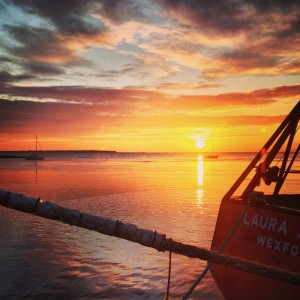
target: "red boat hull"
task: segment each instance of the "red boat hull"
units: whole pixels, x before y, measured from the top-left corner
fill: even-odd
[[[222,253],[280,268],[295,272],[299,272],[300,268],[300,230],[299,226],[300,216],[300,212],[294,209],[275,207],[258,202],[255,206],[250,206],[236,230],[222,252]],[[218,265],[214,265],[210,270],[220,290],[226,299],[233,300],[262,299],[283,300],[299,299],[300,295],[300,286],[286,283],[246,272],[235,270],[231,268]],[[221,246],[245,207],[246,203],[242,201],[234,200],[222,201],[212,244],[212,250],[217,251]]]

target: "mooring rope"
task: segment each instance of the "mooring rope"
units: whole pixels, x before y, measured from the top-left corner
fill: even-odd
[[[245,215],[251,204],[251,200],[249,200],[247,204],[237,219],[235,223],[227,236],[217,251],[219,253],[221,253],[229,241],[240,223],[243,219]],[[201,274],[200,274],[191,287],[185,294],[182,298],[182,300],[186,300],[192,293],[194,290],[202,280],[210,269],[212,265],[211,263],[208,263],[206,267]]]
[[[236,269],[242,271],[250,272],[255,274],[293,284],[300,285],[300,273],[295,272],[291,272],[286,270],[275,267],[265,265],[261,263],[251,261],[244,259],[223,254],[203,248],[185,244],[179,242],[173,241],[171,238],[166,240],[165,250],[184,255],[191,258],[196,258],[207,261],[214,264],[218,264]]]
[[[235,257],[223,254],[203,248],[178,242],[166,237],[166,235],[140,228],[138,226],[108,219],[102,218],[98,216],[83,213],[78,210],[66,208],[49,202],[45,202],[36,198],[28,197],[23,195],[0,190],[0,205],[20,211],[39,216],[45,218],[60,221],[75,226],[81,227],[90,230],[96,231],[103,234],[120,238],[149,247],[153,248],[161,252],[168,251],[186,256],[192,258],[201,259],[213,264],[219,264],[239,270],[257,274],[270,278],[294,284],[300,285],[300,273],[292,272]]]
[[[171,263],[172,255],[172,251],[170,251],[169,254],[169,261],[168,274],[168,278],[167,289],[166,293],[165,300],[169,300],[170,288],[171,272]]]

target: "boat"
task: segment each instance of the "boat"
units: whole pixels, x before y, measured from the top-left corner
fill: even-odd
[[[209,155],[205,155],[205,159],[206,158],[210,159],[217,158],[220,156],[216,154],[207,154]]]
[[[300,100],[290,113],[258,153],[222,199],[212,242],[211,250],[227,255],[263,264],[292,272],[300,272],[300,195],[299,191],[289,191],[287,176],[295,185],[298,170],[293,170],[291,166],[300,165],[296,159],[299,153],[299,138],[297,142],[295,136],[299,127],[300,109]],[[283,282],[224,266],[213,264],[210,270],[217,284],[225,299],[235,300],[242,299],[270,299],[274,300],[291,299],[299,299],[300,291],[300,285]],[[238,192],[238,196],[234,195]]]
[[[38,138],[36,134],[35,137],[36,141],[35,144],[36,146],[35,153],[31,154],[26,157],[25,156],[25,160],[43,160],[44,158],[45,157],[41,154],[38,154],[38,148],[37,146],[38,142]]]
[[[209,159],[215,159],[219,157],[219,155],[214,152],[213,136],[213,133],[212,135],[212,139],[211,137],[212,142],[211,147],[212,145],[212,149],[211,153],[204,155],[204,158]]]

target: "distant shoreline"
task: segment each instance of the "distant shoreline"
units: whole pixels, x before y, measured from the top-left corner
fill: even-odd
[[[92,152],[109,153],[115,153],[118,151],[112,150],[44,150],[41,152]],[[0,150],[0,154],[3,153],[20,153],[27,152],[25,153],[31,152],[35,152],[35,150]]]
[[[0,159],[21,158],[26,158],[28,155],[28,153],[36,152],[33,150],[14,150],[2,151],[1,149],[0,154]],[[117,153],[117,151],[111,150],[45,150],[42,152],[47,153],[93,153]]]
[[[9,158],[24,158],[28,156],[14,155],[4,154],[0,154],[0,158],[6,158],[4,159]],[[6,152],[6,153],[10,151],[1,151],[0,153],[2,152]],[[14,152],[16,151],[12,151],[10,152]]]

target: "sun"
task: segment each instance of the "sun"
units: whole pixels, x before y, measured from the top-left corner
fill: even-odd
[[[196,142],[196,146],[199,148],[203,148],[205,146],[205,142],[204,139],[197,139]]]

